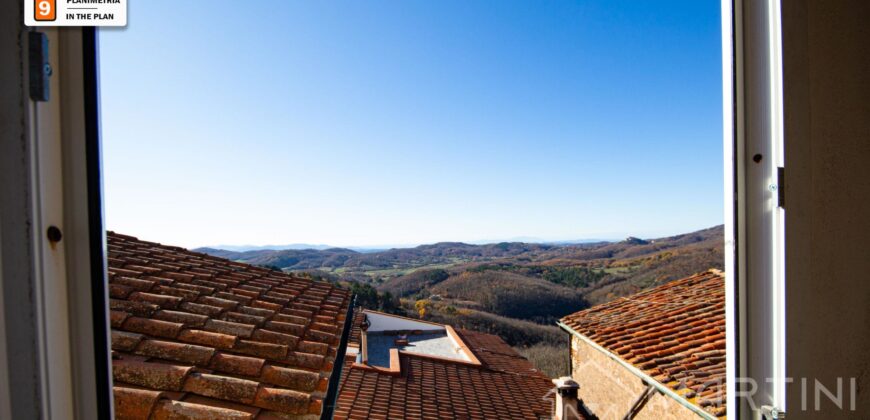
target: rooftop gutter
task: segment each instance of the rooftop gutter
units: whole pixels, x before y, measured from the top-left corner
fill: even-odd
[[[709,420],[718,420],[718,418],[707,412],[698,406],[690,402],[685,398],[677,393],[669,387],[661,383],[631,364],[596,343],[587,337],[579,333],[561,321],[557,321],[557,325],[566,331],[607,356],[635,375],[641,378],[649,385],[653,387],[660,392],[670,397],[702,418]]]
[[[324,407],[321,414],[321,420],[332,420],[334,415],[335,408],[338,395],[338,390],[341,380],[341,376],[345,361],[347,346],[354,318],[354,312],[356,299],[356,295],[352,295],[346,315],[340,342],[333,365],[333,369],[328,384],[327,392],[324,398]]]

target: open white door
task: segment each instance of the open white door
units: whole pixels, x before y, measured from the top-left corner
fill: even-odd
[[[0,43],[5,58],[0,63],[0,86],[4,93],[0,99],[0,130],[3,136],[0,146],[0,292],[3,324],[0,328],[0,367],[0,417],[19,419],[107,419],[112,418],[104,238],[102,216],[97,78],[96,31],[92,28],[24,28],[20,12],[0,15]]]
[[[779,0],[743,2],[723,0],[723,50],[725,98],[725,132],[726,203],[734,203],[726,210],[726,270],[728,277],[728,327],[729,411],[740,419],[783,418],[786,407],[785,337],[784,198],[780,177],[784,174],[780,8]]]

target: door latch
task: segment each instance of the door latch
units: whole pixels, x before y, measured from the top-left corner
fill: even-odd
[[[785,203],[786,199],[785,194],[785,171],[784,167],[777,167],[776,174],[776,183],[777,203],[778,207],[785,208]]]
[[[767,405],[760,407],[763,420],[778,420],[785,419],[786,415],[786,412],[775,407]]]

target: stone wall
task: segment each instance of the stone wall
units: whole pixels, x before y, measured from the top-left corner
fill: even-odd
[[[622,419],[636,400],[646,388],[641,379],[602,352],[573,335],[571,341],[572,377],[581,385],[578,394],[590,411],[602,420]],[[699,419],[698,415],[670,397],[657,393],[648,402],[636,418],[640,420],[670,420]]]

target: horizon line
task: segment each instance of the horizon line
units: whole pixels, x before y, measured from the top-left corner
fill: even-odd
[[[426,245],[433,245],[441,243],[459,243],[471,245],[488,245],[502,243],[554,244],[577,244],[601,242],[618,242],[630,238],[637,238],[647,240],[659,239],[712,229],[723,226],[723,223],[711,226],[693,230],[650,237],[631,235],[602,235],[598,238],[570,239],[546,239],[522,236],[500,240],[451,241],[452,240],[397,244],[357,245],[335,246],[328,244],[318,244],[297,242],[280,245],[271,244],[263,245],[244,244],[240,245],[226,244],[197,246],[188,248],[192,250],[207,248],[237,252],[242,252],[258,250],[314,250],[337,249],[364,250],[381,250],[413,248]],[[246,249],[240,251],[227,248]]]

